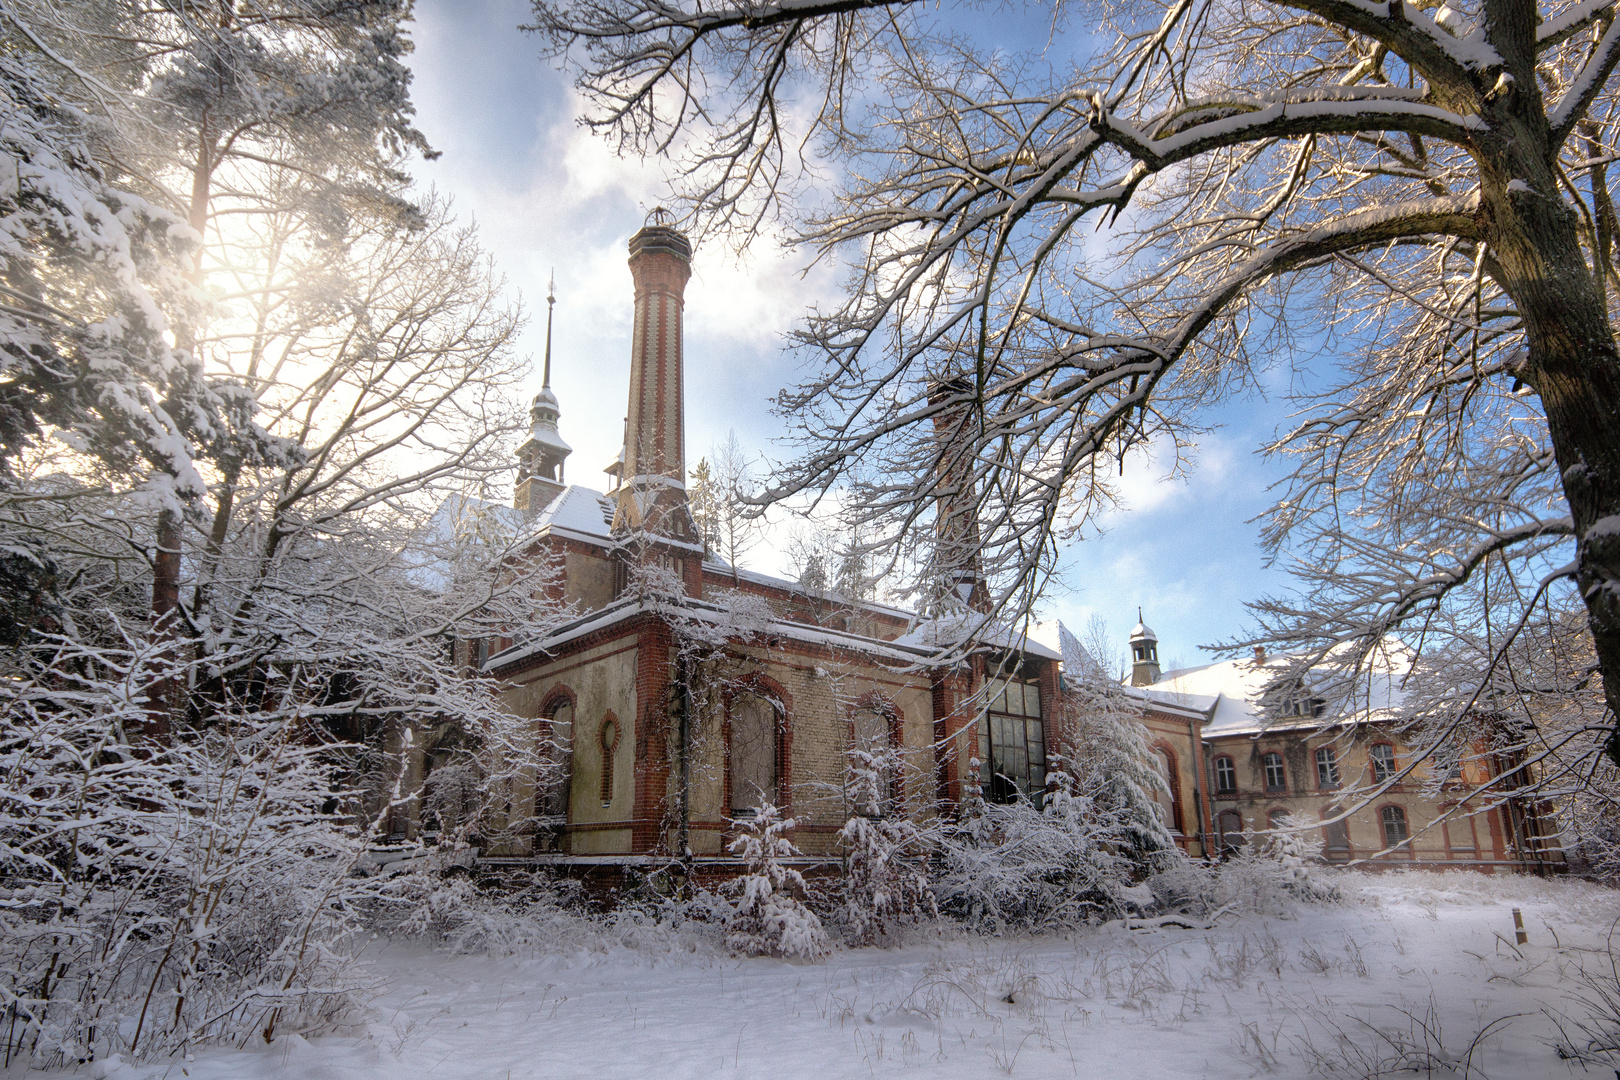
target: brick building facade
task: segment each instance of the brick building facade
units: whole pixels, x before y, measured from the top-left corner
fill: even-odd
[[[995,800],[1041,791],[1048,747],[1058,744],[1061,688],[1058,654],[1030,640],[982,641],[960,663],[930,667],[939,623],[871,602],[856,604],[785,581],[725,566],[704,553],[685,497],[682,309],[691,253],[685,237],[665,224],[650,224],[629,241],[635,310],[625,446],[603,492],[562,482],[568,448],[558,430],[560,407],[549,386],[549,330],[546,384],[534,401],[534,436],[522,447],[515,506],[522,514],[524,562],[548,561],[556,570],[553,598],[569,606],[573,617],[540,641],[467,644],[467,657],[503,682],[506,707],[533,724],[536,783],[511,793],[514,813],[524,816],[532,800],[539,827],[498,855],[582,861],[664,856],[687,850],[698,859],[721,859],[734,826],[764,796],[797,820],[794,842],[809,855],[834,856],[837,832],[850,813],[843,794],[847,750],[880,743],[898,759],[884,811],[924,819],[951,812],[976,782]],[[1167,812],[1189,852],[1201,855],[1209,818],[1200,747],[1201,713],[1165,705],[1148,718],[1177,796]],[[986,594],[965,554],[956,576],[965,614]],[[972,528],[942,506],[942,529],[970,537]],[[648,590],[649,572],[663,582],[663,590]]]

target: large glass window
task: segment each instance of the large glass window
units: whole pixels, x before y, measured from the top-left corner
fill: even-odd
[[[1220,794],[1233,794],[1237,790],[1235,766],[1232,759],[1228,756],[1218,756],[1214,762],[1216,792]]]
[[[1370,754],[1374,782],[1382,783],[1393,778],[1397,771],[1393,746],[1388,743],[1379,743],[1371,747]]]
[[[980,725],[980,750],[986,799],[993,802],[1011,802],[1021,794],[1037,801],[1046,784],[1046,763],[1043,720],[1038,683],[1011,680],[994,686],[986,714]]]
[[[1275,752],[1268,752],[1263,757],[1262,761],[1267,791],[1280,791],[1286,789],[1286,777],[1282,755]]]

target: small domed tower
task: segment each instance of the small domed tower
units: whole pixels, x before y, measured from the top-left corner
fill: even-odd
[[[1138,687],[1150,685],[1157,682],[1160,677],[1160,666],[1157,654],[1157,639],[1153,630],[1146,625],[1139,610],[1139,621],[1131,631],[1130,642],[1132,657],[1131,685]]]
[[[545,509],[564,489],[564,463],[572,448],[561,438],[558,427],[560,412],[558,401],[550,386],[552,313],[555,303],[554,282],[548,297],[548,317],[542,388],[532,401],[530,437],[519,450],[519,464],[514,506],[532,516]]]

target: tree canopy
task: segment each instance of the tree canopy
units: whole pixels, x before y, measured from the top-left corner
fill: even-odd
[[[710,236],[781,228],[810,255],[846,265],[842,302],[812,315],[799,333],[811,374],[777,399],[800,445],[775,495],[823,494],[835,487],[891,552],[923,550],[944,485],[973,492],[985,572],[1003,609],[1025,602],[1050,572],[1057,542],[1084,533],[1116,498],[1115,472],[1133,450],[1190,448],[1214,403],[1255,388],[1281,365],[1291,410],[1266,450],[1292,469],[1263,528],[1270,552],[1302,569],[1298,594],[1258,602],[1255,638],[1302,649],[1333,714],[1352,708],[1367,658],[1396,630],[1453,675],[1463,654],[1471,674],[1448,690],[1452,718],[1482,707],[1523,626],[1584,607],[1592,659],[1561,680],[1600,693],[1620,705],[1620,361],[1614,329],[1616,217],[1606,178],[1618,152],[1614,69],[1620,54],[1616,1],[1446,0],[1133,0],[1108,6],[1100,34],[1086,36],[1088,8],[1053,6],[1047,35],[1023,51],[983,43],[964,28],[975,7],[894,2],[689,3],[660,0],[538,0],[532,26],[573,68],[592,124],[628,150],[679,158],[689,218]]]

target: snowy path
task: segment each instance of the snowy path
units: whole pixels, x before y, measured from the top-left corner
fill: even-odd
[[[1577,964],[1593,965],[1620,910],[1620,894],[1579,883],[1422,874],[1364,879],[1358,900],[1285,919],[1242,919],[1209,931],[1087,931],[1066,940],[979,940],[839,953],[820,966],[706,956],[656,957],[628,950],[535,959],[452,958],[395,946],[377,954],[374,971],[391,983],[361,1030],[307,1041],[294,1037],[254,1050],[209,1049],[187,1065],[112,1069],[113,1080],[163,1076],[211,1080],[524,1079],[561,1077],[770,1078],[823,1080],[903,1074],[933,1077],[1229,1077],[1326,1075],[1324,1062],[1389,1060],[1404,1039],[1425,1045],[1412,1013],[1439,1032],[1426,1048],[1440,1056],[1463,1055],[1479,1028],[1501,1017],[1520,1014],[1485,1040],[1473,1063],[1495,1079],[1572,1075],[1549,1046],[1557,1031],[1543,1009],[1565,1008]],[[1511,906],[1523,907],[1532,937],[1522,960],[1512,948]]]

